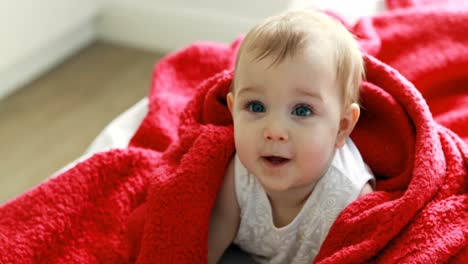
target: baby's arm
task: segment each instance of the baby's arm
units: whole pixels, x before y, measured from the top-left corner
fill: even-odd
[[[226,249],[234,239],[237,233],[240,220],[240,211],[235,193],[234,178],[234,157],[228,167],[214,207],[211,213],[211,217],[209,230],[208,251],[208,263],[211,264],[217,263]]]

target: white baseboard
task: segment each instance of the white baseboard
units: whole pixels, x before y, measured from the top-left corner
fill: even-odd
[[[94,40],[96,35],[93,20],[89,19],[87,22],[68,32],[54,41],[52,41],[46,46],[40,49],[0,72],[0,99],[10,94],[60,63],[80,49],[87,45]]]
[[[194,6],[186,7],[174,4],[169,1],[123,1],[115,0],[107,2],[102,9],[97,21],[97,31],[98,37],[107,41],[118,43],[148,50],[168,52],[176,50],[193,42],[206,40],[229,43],[241,34],[246,32],[251,26],[258,22],[258,18],[242,17],[236,15]]]

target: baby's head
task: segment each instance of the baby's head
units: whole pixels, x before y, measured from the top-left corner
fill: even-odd
[[[336,77],[343,101],[343,105],[354,103],[358,103],[359,97],[359,90],[364,72],[364,68],[362,56],[357,43],[354,37],[340,22],[325,14],[311,10],[309,11],[292,11],[265,19],[262,23],[258,24],[250,30],[243,41],[237,54],[236,69],[239,67],[240,59],[244,53],[250,53],[251,60],[255,61],[259,61],[268,57],[272,59],[272,66],[279,64],[287,57],[299,56],[309,48],[319,50],[323,47],[328,49],[322,52],[328,51],[328,58],[336,71]],[[232,87],[235,88],[235,79]]]
[[[227,99],[229,108],[233,116],[235,135],[236,149],[240,159],[247,169],[257,176],[266,189],[275,190],[296,188],[307,183],[313,183],[324,174],[332,160],[335,149],[344,145],[346,137],[350,134],[359,117],[358,94],[364,71],[362,57],[357,43],[352,35],[336,20],[324,14],[313,11],[294,11],[268,18],[249,31],[239,49],[233,84]],[[292,175],[272,180],[271,174]]]

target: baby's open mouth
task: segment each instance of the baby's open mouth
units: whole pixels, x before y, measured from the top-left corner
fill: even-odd
[[[276,156],[263,156],[262,158],[269,163],[274,165],[278,165],[283,164],[289,161],[290,159],[282,157]]]

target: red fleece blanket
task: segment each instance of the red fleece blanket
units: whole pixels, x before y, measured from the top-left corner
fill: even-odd
[[[239,41],[229,46],[211,43],[198,43],[163,59],[155,68],[149,100],[149,112],[127,148],[100,153],[0,207],[0,263],[206,263],[209,216],[228,161],[234,152],[231,119],[224,100],[232,78],[232,70]],[[333,225],[315,261],[319,263],[434,263],[451,262],[468,263],[467,175],[468,163],[468,9],[461,5],[436,5],[427,0],[425,5],[413,6],[417,1],[388,1],[391,11],[375,17],[362,19],[351,30],[362,39],[362,47],[369,55],[365,55],[367,80],[363,85],[361,94],[363,109],[362,117],[352,135],[364,158],[377,176],[377,191],[361,198],[347,207]]]

